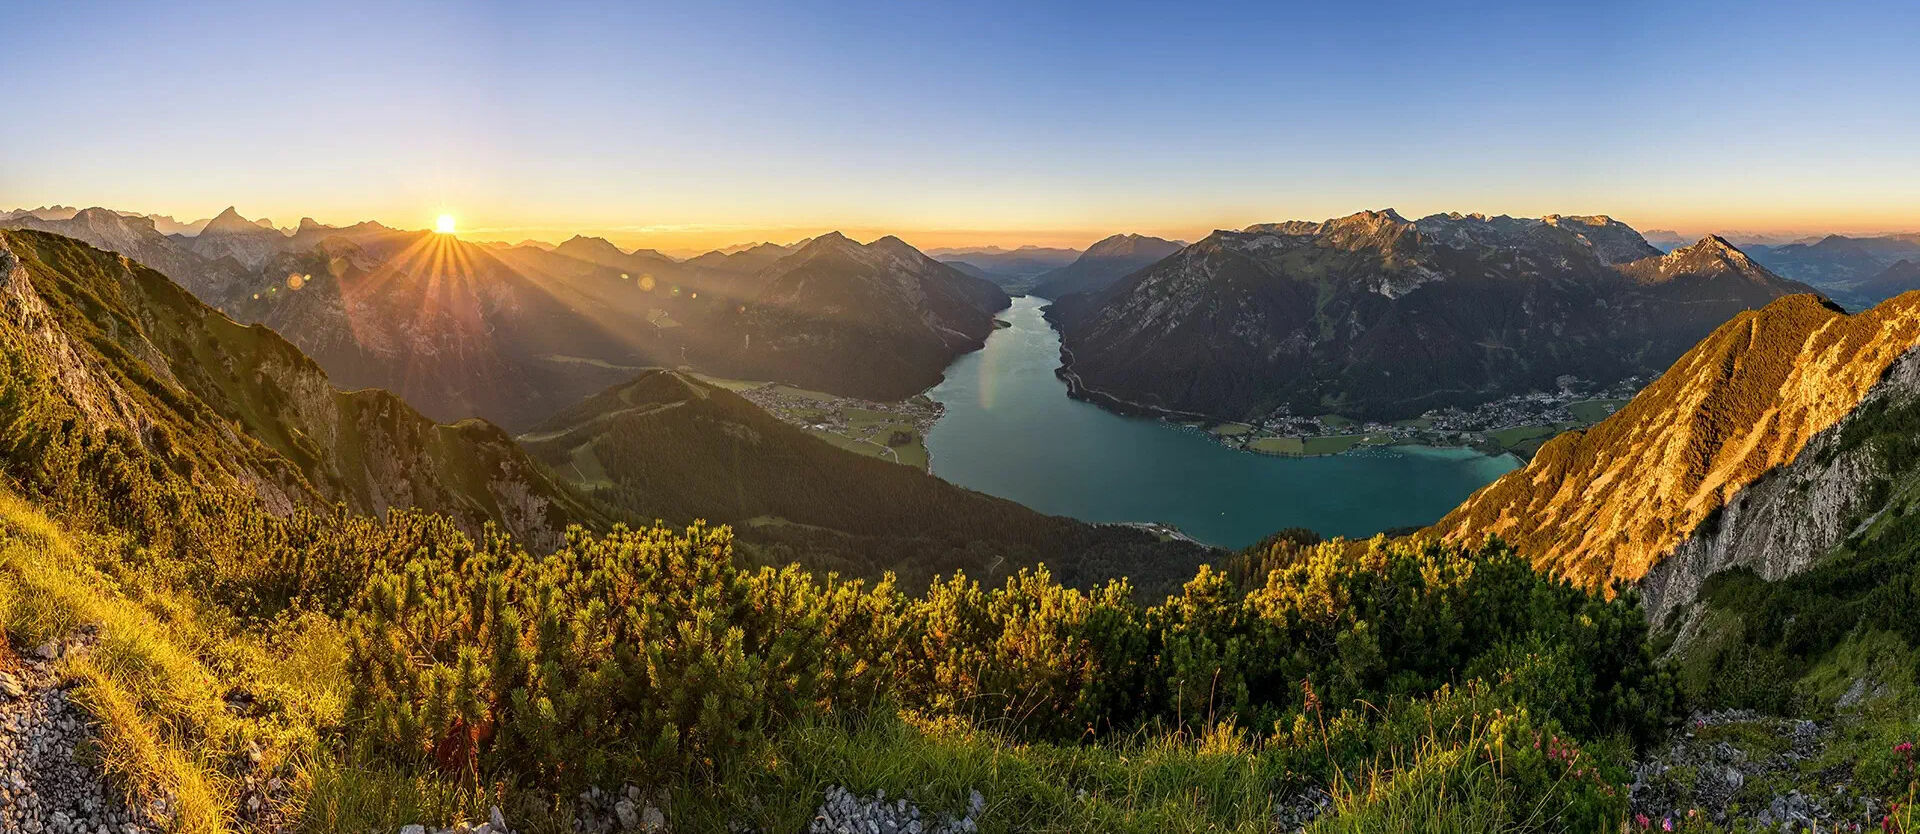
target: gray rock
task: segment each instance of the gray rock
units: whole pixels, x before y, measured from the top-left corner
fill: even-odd
[[[975,818],[985,811],[986,798],[977,791],[969,791],[967,814],[931,822],[926,818],[921,808],[905,797],[893,797],[890,802],[884,791],[878,791],[870,798],[861,798],[840,786],[832,786],[827,791],[807,831],[813,834],[950,834],[978,831],[978,824]]]
[[[0,673],[0,831],[46,834],[113,834],[116,828],[142,831],[151,814],[165,811],[164,799],[155,801],[151,810],[126,808],[122,793],[109,785],[97,764],[76,758],[75,753],[93,735],[92,721],[66,697],[65,684],[50,664],[33,661],[12,672]],[[63,652],[88,651],[96,637],[85,628],[67,645],[48,642],[33,654],[49,660]]]
[[[425,826],[417,824],[404,826],[399,830],[399,834],[428,834]]]
[[[1840,450],[1840,441],[1855,416],[1871,413],[1864,405],[1875,401],[1913,397],[1920,389],[1920,349],[1910,350],[1894,362],[1849,416],[1815,435],[1791,463],[1778,467],[1766,477],[1742,489],[1726,502],[1718,524],[1699,527],[1649,570],[1641,582],[1642,599],[1650,623],[1663,623],[1669,613],[1692,603],[1708,577],[1735,566],[1749,567],[1764,580],[1773,581],[1805,571],[1854,531],[1857,510],[1880,511],[1882,505],[1866,506],[1874,481],[1885,474],[1869,449]],[[1681,653],[1692,643],[1699,630],[1699,607],[1693,608],[1670,650]]]

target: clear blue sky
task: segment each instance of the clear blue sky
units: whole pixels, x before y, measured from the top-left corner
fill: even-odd
[[[419,3],[107,3],[3,1],[8,36],[0,66],[9,80],[0,127],[0,205],[97,204],[203,218],[229,204],[288,224],[304,213],[332,223],[368,218],[424,227],[441,210],[503,237],[597,231],[629,244],[675,245],[800,236],[827,227],[896,232],[922,245],[983,241],[1085,242],[1114,230],[1193,236],[1211,228],[1392,206],[1412,215],[1438,211],[1613,213],[1644,229],[1920,229],[1920,3],[1256,3],[1206,5],[1109,3]]]

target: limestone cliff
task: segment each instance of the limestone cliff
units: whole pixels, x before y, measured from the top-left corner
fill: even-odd
[[[1659,612],[1690,597],[1686,591],[1707,574],[1731,564],[1773,565],[1767,570],[1787,571],[1818,554],[1806,549],[1834,538],[1837,517],[1844,516],[1842,492],[1866,476],[1843,456],[1802,467],[1789,477],[1833,484],[1835,495],[1817,500],[1798,498],[1790,504],[1755,493],[1735,513],[1722,510],[1771,471],[1800,460],[1813,440],[1855,411],[1878,389],[1897,390],[1910,373],[1893,367],[1920,342],[1920,293],[1910,293],[1852,317],[1809,295],[1792,296],[1734,318],[1688,352],[1626,407],[1590,430],[1565,434],[1544,445],[1530,464],[1485,487],[1429,530],[1453,541],[1497,534],[1530,554],[1537,565],[1592,587],[1643,579],[1686,542],[1685,561],[1655,575],[1649,590]],[[1810,515],[1787,527],[1760,523],[1761,516]]]

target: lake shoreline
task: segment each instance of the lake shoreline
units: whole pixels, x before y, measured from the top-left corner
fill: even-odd
[[[1234,448],[1202,433],[1197,415],[1159,414],[1147,407],[1125,415],[1094,400],[1101,392],[1070,393],[1074,378],[1060,373],[1063,357],[1058,335],[1041,313],[1042,298],[1024,297],[1001,316],[1013,326],[996,330],[984,349],[958,358],[926,396],[945,407],[926,440],[933,474],[957,485],[1011,500],[1041,512],[1099,524],[1125,524],[1230,550],[1251,546],[1280,528],[1308,527],[1325,536],[1363,537],[1432,523],[1473,492],[1519,464],[1512,455],[1486,455],[1470,448],[1383,447],[1354,454],[1283,456]]]

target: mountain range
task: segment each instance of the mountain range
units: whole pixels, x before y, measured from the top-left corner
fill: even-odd
[[[927,254],[972,276],[992,281],[1008,292],[1025,293],[1047,273],[1070,264],[1083,253],[1077,250],[1066,248],[1023,246],[1015,249],[1006,249],[998,247],[946,248],[930,250]]]
[[[1755,259],[1780,274],[1810,284],[1851,309],[1864,309],[1908,290],[1920,288],[1913,274],[1912,262],[1920,261],[1920,233],[1869,237],[1829,235],[1813,241],[1749,247]]]
[[[1635,376],[1652,376],[1732,315],[1811,288],[1774,274],[1717,236],[1663,254],[1627,225],[1605,217],[1521,218],[1450,214],[1410,221],[1387,209],[1320,222],[1292,221],[1217,232],[1099,292],[1063,296],[1047,311],[1063,340],[1063,375],[1076,395],[1126,410],[1238,420],[1263,418],[1281,408],[1300,415],[1335,414],[1368,421],[1410,418],[1434,408],[1474,405],[1535,390],[1556,390],[1565,376],[1605,386]]]
[[[490,522],[537,548],[556,547],[567,525],[603,528],[613,521],[736,524],[746,549],[780,565],[792,560],[869,577],[889,570],[911,584],[962,569],[979,576],[1048,560],[1070,581],[1091,583],[1122,573],[1177,583],[1210,553],[1204,547],[1160,540],[1143,531],[1042,515],[1018,504],[962,489],[918,470],[845,451],[778,420],[731,392],[668,369],[637,369],[606,390],[558,410],[519,441],[482,419],[436,424],[384,389],[343,390],[305,353],[263,324],[243,325],[197,300],[166,277],[133,261],[48,232],[0,231],[0,337],[10,358],[12,403],[30,395],[39,408],[13,412],[9,432],[28,438],[74,431],[113,433],[160,457],[190,481],[251,496],[273,511],[320,510],[337,503],[369,515],[407,507],[448,515],[476,534]],[[780,276],[792,292],[840,293],[901,268],[891,261],[919,256],[922,282],[899,286],[900,291],[940,292],[941,267],[896,242],[856,243],[831,234],[815,241],[813,257]],[[337,308],[339,296],[299,288],[287,316],[320,317]],[[345,286],[378,279],[354,273],[357,245],[333,236],[326,247],[346,251]],[[364,239],[373,248],[414,245],[423,233],[389,232]],[[470,280],[511,283],[515,276],[477,263]],[[865,258],[868,274],[843,278],[841,258]],[[434,349],[460,350],[459,334],[440,331]],[[965,308],[982,297],[929,301],[935,309]]]
[[[391,389],[439,421],[478,416],[521,429],[646,367],[690,365],[704,371],[796,383],[834,393],[885,398],[908,396],[934,383],[955,355],[978,347],[1008,299],[997,287],[927,258],[894,237],[861,246],[836,233],[790,246],[766,245],[679,262],[651,250],[624,251],[603,239],[576,237],[556,247],[478,245],[449,236],[398,230],[371,222],[336,228],[305,219],[290,233],[271,229],[228,208],[193,236],[161,234],[151,218],[103,210],[14,214],[0,225],[65,234],[153,266],[220,311],[276,328],[347,386]]]

